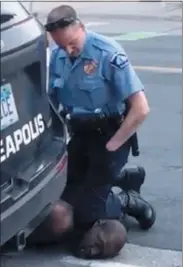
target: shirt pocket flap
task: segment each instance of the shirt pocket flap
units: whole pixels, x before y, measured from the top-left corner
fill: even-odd
[[[104,90],[104,83],[102,79],[88,79],[90,78],[83,80],[82,84],[81,84],[79,89],[82,91],[87,91],[85,92],[91,93],[96,90]]]

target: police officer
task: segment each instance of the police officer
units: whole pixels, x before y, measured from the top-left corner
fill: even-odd
[[[52,10],[49,14],[45,27],[47,32],[49,32],[56,45],[52,52],[50,64],[49,98],[57,109],[60,103],[66,111],[74,117],[97,113],[99,110],[105,116],[105,128],[102,127],[102,120],[93,128],[81,123],[78,128],[73,126],[72,119],[70,120],[71,128],[71,139],[68,145],[68,180],[66,188],[62,198],[74,207],[75,216],[75,220],[78,224],[94,222],[100,219],[119,219],[122,213],[126,213],[136,218],[142,228],[147,229],[153,225],[155,220],[155,212],[151,205],[142,198],[139,193],[144,180],[144,174],[133,176],[120,175],[120,170],[127,162],[131,146],[131,136],[135,133],[138,126],[142,123],[149,113],[149,108],[142,83],[139,79],[122,47],[115,41],[94,32],[88,31],[78,17],[76,11],[70,6],[62,5]],[[124,190],[117,196],[111,191],[112,185],[118,185]],[[125,103],[128,103],[129,109],[127,114],[124,118],[125,107]],[[118,121],[114,115],[118,114]],[[93,119],[89,125],[93,126]],[[140,171],[138,168],[137,175]]]

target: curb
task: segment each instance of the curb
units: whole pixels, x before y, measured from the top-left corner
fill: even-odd
[[[56,246],[44,248],[39,250],[39,252],[35,249],[31,249],[20,252],[11,252],[1,255],[1,266],[4,267],[26,267],[41,267],[39,266],[46,267],[182,267],[182,251],[176,251],[157,249],[147,247],[143,247],[127,243],[117,257],[106,260],[84,260],[77,258],[73,256],[58,245]]]
[[[60,263],[64,263],[63,267],[141,267],[143,266],[132,265],[120,263],[116,263],[111,261],[109,262],[95,262],[90,261],[87,262],[77,261],[77,263],[75,259],[71,260],[73,259],[68,259],[68,261],[67,262],[63,261],[65,262],[60,261],[62,262]]]
[[[141,20],[148,21],[153,20],[160,21],[181,21],[183,17],[179,16],[162,16],[164,17],[156,16],[138,15],[118,14],[112,15],[114,14],[90,14],[84,14],[80,13],[80,15],[81,19],[94,20],[98,17],[101,19],[109,19],[110,17],[110,20]],[[34,15],[36,15],[36,17],[42,21],[46,19],[47,13],[41,12],[34,12]]]
[[[96,14],[82,14],[81,12],[81,18],[94,19],[95,17],[95,20],[97,16],[103,19],[109,19],[109,18],[113,20],[144,20],[148,21],[152,20],[165,21],[180,21],[182,20],[182,16],[175,15],[173,16],[169,15],[161,16],[155,15],[157,16],[150,15],[152,16],[144,15],[140,15],[122,14]]]
[[[63,255],[60,260],[61,266],[66,267],[123,267],[182,267],[182,252],[178,251],[165,250],[139,246],[130,244],[126,244],[119,255],[113,259],[107,260],[82,260],[69,255]]]
[[[70,0],[72,1],[63,1],[64,4],[71,4],[76,9],[78,13],[81,18],[94,19],[98,18],[102,19],[121,20],[147,20],[170,21],[181,21],[182,17],[181,6],[175,7],[170,10],[166,8],[162,8],[161,3],[158,7],[158,3],[154,2],[152,6],[152,10],[150,9],[148,4],[148,10],[141,9],[140,0],[136,1],[137,11],[134,7],[131,11],[131,7],[133,0],[127,1],[127,9],[123,10],[122,3],[121,1],[115,1],[116,4],[119,2],[120,5],[118,9],[115,4],[111,9],[109,5],[112,1],[98,1],[98,0],[90,2],[82,1]],[[25,6],[26,6],[28,10],[37,15],[39,19],[45,19],[49,11],[53,8],[59,5],[59,2],[47,2],[47,4],[42,6],[40,1],[37,6],[36,1],[22,1]],[[103,3],[106,3],[106,10],[101,10]],[[167,5],[163,1],[162,4]],[[144,4],[147,4],[145,1]],[[99,5],[94,4],[100,4]]]

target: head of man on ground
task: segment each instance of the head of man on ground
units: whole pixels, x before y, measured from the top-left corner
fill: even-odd
[[[114,220],[98,220],[88,232],[86,232],[79,246],[77,253],[76,253],[78,257],[92,259],[98,258],[103,259],[108,258],[115,257],[123,247],[126,241],[127,235],[126,229],[120,221]]]
[[[55,43],[66,51],[70,56],[77,57],[81,52],[85,42],[86,35],[84,26],[81,21],[80,21],[76,12],[71,6],[66,5],[62,5],[60,6],[55,8],[48,14],[47,21],[45,28],[50,34]]]

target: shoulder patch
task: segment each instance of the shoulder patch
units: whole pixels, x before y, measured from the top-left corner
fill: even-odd
[[[117,52],[113,54],[111,58],[110,62],[112,66],[117,68],[122,69],[128,65],[129,63],[129,61],[126,55],[122,53]]]

